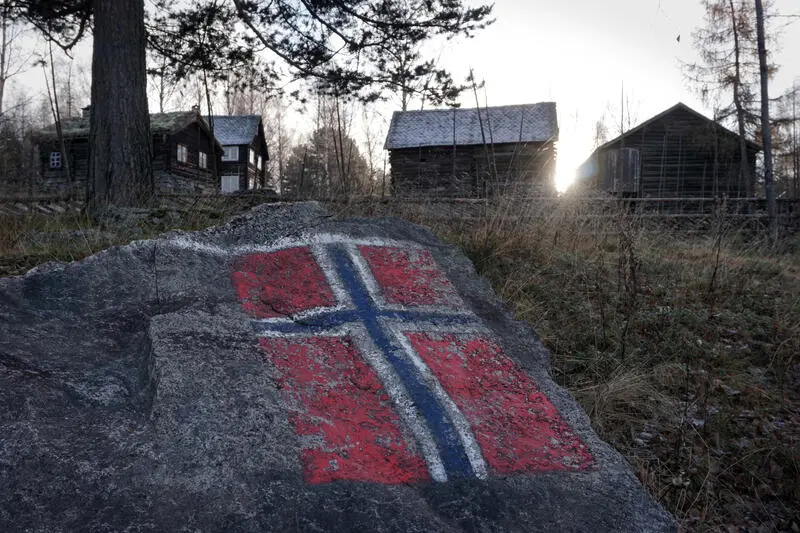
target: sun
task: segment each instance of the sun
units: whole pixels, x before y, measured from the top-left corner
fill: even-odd
[[[555,182],[556,188],[559,193],[565,192],[575,180],[576,170],[588,155],[581,151],[580,145],[575,139],[568,136],[562,136],[556,144],[556,165]]]

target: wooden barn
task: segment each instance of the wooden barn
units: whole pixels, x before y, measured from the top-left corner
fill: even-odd
[[[207,123],[196,110],[150,114],[153,155],[153,167],[157,192],[162,193],[195,194],[219,192],[219,182],[213,168],[220,168],[223,150],[221,145],[213,138]],[[85,192],[88,170],[89,146],[89,118],[90,108],[86,108],[82,116],[63,119],[61,123],[64,145],[63,150],[54,124],[34,133],[36,159],[39,165],[41,178],[35,188],[39,194],[48,194],[82,196]]]
[[[755,142],[745,140],[747,159],[746,171],[742,173],[740,139],[738,135],[681,103],[672,107],[599,147],[579,169],[576,183],[581,187],[606,192],[625,197],[678,198],[712,198],[725,195],[736,198],[752,196],[754,191],[755,161],[760,148]]]
[[[559,137],[555,102],[493,107],[478,109],[449,109],[394,112],[385,145],[389,153],[393,194],[399,196],[417,195],[435,197],[484,197],[506,193],[524,195],[554,194],[555,143]]]
[[[267,172],[266,163],[269,159],[262,117],[258,115],[232,115],[230,116],[210,116],[207,121],[211,124],[215,136],[224,149],[220,171],[222,192],[234,192],[242,190],[262,189],[267,187]]]

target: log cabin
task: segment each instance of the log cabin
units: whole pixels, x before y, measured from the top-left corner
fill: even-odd
[[[266,163],[269,159],[262,117],[258,115],[242,115],[220,116],[209,116],[208,121],[216,138],[222,146],[224,151],[222,158],[220,171],[221,191],[225,193],[268,188]]]
[[[150,121],[153,155],[153,169],[157,193],[194,194],[206,194],[219,192],[218,172],[213,169],[220,168],[223,149],[211,134],[209,127],[197,110],[150,114]],[[89,120],[90,108],[84,108],[82,116],[62,119],[61,126],[64,145],[62,149],[55,123],[32,134],[35,144],[35,159],[40,171],[40,180],[35,188],[39,194],[82,197],[85,193],[89,164]]]
[[[558,139],[558,127],[555,102],[544,102],[534,104],[501,106],[476,109],[449,109],[394,112],[384,147],[388,150],[391,169],[392,193],[397,196],[457,197],[489,197],[500,194],[531,195],[555,195],[554,171],[555,167],[555,144]]]
[[[621,197],[670,198],[715,198],[723,196],[734,198],[751,197],[754,193],[756,158],[761,146],[749,140],[740,141],[740,136],[682,103],[681,102],[600,146],[578,170],[576,182],[579,188],[604,192]],[[745,146],[746,160],[743,166],[741,145]]]

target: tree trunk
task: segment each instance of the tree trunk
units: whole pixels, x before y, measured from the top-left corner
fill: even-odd
[[[159,102],[159,113],[164,113],[164,109],[166,88],[165,74],[163,68],[159,74],[158,98]]]
[[[62,159],[62,164],[67,176],[66,193],[66,198],[69,200],[73,199],[75,192],[73,188],[74,177],[69,153],[67,150],[62,127],[62,117],[59,104],[54,62],[53,49],[52,41],[48,41],[48,45],[51,75],[52,89],[52,98],[50,95],[50,87],[45,70],[45,81],[47,84],[47,92],[49,99],[58,138]]]
[[[149,205],[154,195],[154,181],[152,167],[152,152],[146,86],[147,82],[145,53],[144,0],[96,0],[94,4],[94,39],[92,69],[91,110],[89,147],[89,169],[87,197],[88,212],[94,216],[101,214],[109,205],[143,207]]]
[[[765,194],[767,205],[770,238],[773,244],[777,242],[778,234],[776,201],[773,180],[772,142],[769,112],[768,81],[768,67],[766,54],[763,7],[761,0],[755,0],[757,25],[757,34],[761,96],[761,116],[762,138],[764,153],[764,176]]]
[[[215,134],[215,125],[214,123],[210,88],[207,77],[207,73],[204,69],[203,74],[203,81],[206,97],[209,127],[212,139],[216,139]],[[216,151],[215,143],[212,140],[210,153],[211,159],[211,166],[213,179],[216,183],[215,187],[221,187],[219,174],[217,166]],[[203,117],[199,110],[199,105],[198,107],[198,116]],[[246,170],[246,179],[250,177],[248,175],[249,170]]]
[[[791,144],[792,156],[792,180],[791,197],[795,199],[800,199],[800,147],[798,144],[797,122],[798,120],[796,104],[797,92],[798,88],[795,82],[793,87],[792,98],[792,131],[791,136],[792,140]]]
[[[277,116],[278,124],[278,185],[279,189],[277,193],[282,194],[285,186],[284,165],[284,149],[283,140],[282,117],[282,108],[280,108]],[[279,100],[279,106],[282,106],[282,100]]]
[[[746,198],[753,195],[752,179],[750,172],[747,150],[746,140],[745,119],[745,112],[741,94],[741,45],[739,39],[736,11],[732,0],[729,1],[732,29],[734,40],[735,74],[735,78],[733,82],[733,97],[737,115],[737,120],[739,137],[740,159],[740,173],[739,177],[740,183],[739,194],[744,184],[745,194]]]
[[[0,15],[0,114],[2,114],[5,88],[7,77],[9,55],[7,35],[8,25],[9,23],[6,3],[4,1]]]

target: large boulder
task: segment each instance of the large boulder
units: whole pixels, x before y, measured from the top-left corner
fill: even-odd
[[[48,263],[20,277],[0,279],[0,531],[254,531],[674,531],[674,520],[648,496],[622,457],[595,435],[585,414],[569,394],[553,383],[548,371],[548,354],[530,328],[512,319],[462,253],[438,241],[426,229],[397,220],[334,220],[316,204],[262,206],[221,227],[195,233],[177,233],[112,249],[72,264]]]

